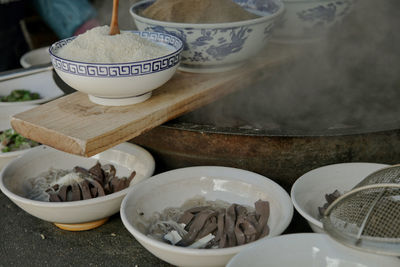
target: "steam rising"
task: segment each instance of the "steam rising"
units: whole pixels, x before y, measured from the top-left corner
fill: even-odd
[[[194,122],[198,124],[214,125],[231,128],[240,128],[257,133],[263,132],[275,134],[293,134],[298,135],[311,134],[385,130],[399,127],[398,115],[400,111],[399,99],[400,95],[400,36],[396,33],[400,22],[398,14],[400,2],[395,0],[362,0],[357,2],[355,8],[342,23],[338,23],[329,33],[326,39],[311,45],[297,45],[298,49],[303,49],[300,57],[290,65],[282,67],[271,79],[258,82],[206,107],[179,118],[177,122]]]
[[[246,129],[251,132],[260,132],[282,134],[308,134],[341,131],[347,132],[383,130],[399,128],[400,100],[400,36],[398,32],[400,21],[398,13],[400,9],[400,0],[358,0],[352,12],[342,22],[335,25],[324,40],[310,45],[295,45],[302,52],[296,61],[281,68],[272,78],[259,81],[216,102],[179,118],[171,123],[182,123],[187,122],[203,125],[241,129]],[[129,13],[129,8],[136,0],[120,1],[120,29],[135,29],[134,23]],[[99,13],[101,18],[105,19],[104,24],[108,24],[111,12],[112,0],[102,2]]]

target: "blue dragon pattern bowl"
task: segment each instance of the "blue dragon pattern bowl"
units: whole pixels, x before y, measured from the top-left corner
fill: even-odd
[[[235,22],[212,24],[204,24],[182,23],[159,21],[140,16],[141,12],[149,6],[154,3],[154,0],[143,0],[135,4],[130,8],[130,12],[139,30],[159,32],[170,34],[179,38],[184,42],[184,46],[181,56],[181,62],[180,69],[185,71],[196,72],[214,72],[228,70],[239,66],[247,59],[259,53],[261,49],[265,47],[269,40],[276,21],[283,13],[284,7],[281,1],[277,0],[235,0],[235,2],[250,12],[261,16],[254,19]]]

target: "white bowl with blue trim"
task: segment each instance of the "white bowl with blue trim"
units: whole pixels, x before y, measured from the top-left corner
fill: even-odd
[[[73,88],[84,93],[88,94],[90,100],[97,104],[109,106],[117,106],[134,104],[142,102],[148,99],[151,95],[152,91],[166,83],[175,73],[180,62],[180,54],[183,48],[183,42],[178,38],[169,34],[152,32],[136,31],[131,32],[137,34],[146,39],[167,47],[171,50],[167,55],[152,59],[141,61],[121,63],[98,63],[82,62],[70,60],[57,56],[57,50],[71,42],[75,37],[68,38],[57,42],[52,45],[49,50],[54,68],[57,73],[63,81]]]
[[[142,31],[150,31],[167,33],[178,37],[183,41],[184,47],[182,52],[180,69],[184,71],[195,72],[216,72],[229,70],[240,66],[248,59],[258,54],[267,45],[272,33],[275,23],[281,16],[284,10],[284,4],[279,0],[233,0],[238,4],[248,11],[261,16],[258,18],[234,22],[205,24],[181,23],[161,21],[155,20],[141,16],[141,12],[149,6],[154,3],[154,0],[143,0],[136,3],[130,8],[130,12],[138,29]]]
[[[356,0],[282,0],[285,6],[285,12],[282,18],[275,28],[272,41],[283,43],[300,43],[317,41],[325,37],[329,31],[335,24],[339,23],[348,15],[355,5]]]

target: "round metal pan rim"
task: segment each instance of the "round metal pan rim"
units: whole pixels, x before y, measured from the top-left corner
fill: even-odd
[[[363,134],[369,134],[400,130],[400,122],[394,122],[382,124],[378,127],[356,127],[340,128],[321,130],[293,130],[295,129],[287,130],[270,129],[268,130],[264,129],[237,127],[220,127],[213,125],[203,124],[199,124],[188,122],[177,122],[171,121],[161,125],[161,127],[196,132],[201,132],[215,134],[237,135],[246,136],[250,136],[293,137],[315,137],[338,136],[358,135]]]

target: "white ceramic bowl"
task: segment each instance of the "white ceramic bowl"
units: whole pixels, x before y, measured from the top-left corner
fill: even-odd
[[[109,163],[113,164],[117,171],[116,175],[120,177],[129,176],[134,169],[137,173],[129,186],[134,187],[140,182],[151,176],[154,170],[155,163],[152,155],[142,148],[130,143],[123,143],[110,149],[100,153],[90,158],[86,158],[62,152],[47,146],[39,146],[34,148],[8,164],[2,169],[0,180],[0,188],[3,193],[17,205],[30,214],[43,220],[57,223],[74,224],[94,221],[106,218],[118,212],[123,198],[129,190],[129,188],[104,196],[86,200],[67,202],[49,202],[32,200],[26,197],[27,191],[30,187],[25,181],[29,178],[35,177],[46,171],[51,167],[58,169],[71,169],[75,166],[80,166],[86,168],[91,168],[98,160],[102,164]]]
[[[264,1],[248,0],[235,0],[235,2],[249,11],[262,16],[259,18],[236,22],[211,24],[177,23],[153,20],[140,15],[143,10],[154,2],[154,0],[144,0],[136,3],[130,8],[130,12],[139,30],[161,32],[170,34],[179,37],[184,43],[184,48],[182,55],[180,69],[185,71],[194,72],[212,72],[223,71],[235,68],[239,66],[249,58],[258,54],[267,44],[276,20],[281,16],[284,10],[283,4],[278,0],[268,0]]]
[[[262,267],[266,266],[271,267],[294,266],[299,267],[392,267],[400,266],[400,260],[394,257],[384,256],[363,252],[349,248],[338,243],[333,240],[328,236],[323,234],[307,233],[295,234],[285,235],[264,240],[242,251],[230,260],[226,267],[241,267],[245,266],[258,267]]]
[[[133,33],[137,34],[144,38],[168,47],[171,51],[168,55],[161,57],[143,61],[120,63],[105,64],[101,63],[93,63],[73,61],[57,56],[57,50],[72,41],[75,37],[68,38],[57,42],[50,47],[50,53],[53,65],[57,73],[63,81],[73,88],[89,95],[89,98],[92,102],[103,105],[116,106],[133,104],[145,101],[151,96],[151,92],[165,83],[173,76],[180,62],[180,56],[183,46],[182,41],[175,37],[164,33],[145,32],[133,31]]]
[[[11,128],[10,120],[11,116],[12,116],[19,113],[33,108],[37,106],[38,105],[15,105],[13,106],[0,106],[0,132]],[[1,152],[0,150],[0,170],[9,162],[17,157],[30,150],[31,149],[24,149],[26,150],[22,150],[10,152]]]
[[[48,54],[49,47],[43,47],[41,48],[35,49],[28,52],[23,55],[20,59],[20,63],[23,68],[28,68],[30,67],[48,63],[51,63],[51,59],[49,53]]]
[[[58,87],[54,81],[52,71],[46,71],[42,72],[29,75],[0,82],[0,96],[5,96],[10,94],[13,90],[22,89],[28,90],[33,93],[39,93],[41,98],[36,100],[15,102],[0,102],[0,106],[28,105],[33,104],[37,104],[44,103],[64,95],[63,91]]]
[[[173,246],[156,240],[147,236],[137,228],[137,223],[147,219],[155,212],[160,212],[169,207],[179,207],[187,200],[197,196],[202,196],[207,200],[215,200],[219,199],[231,203],[235,203],[253,206],[256,201],[260,199],[270,201],[270,217],[268,223],[271,234],[253,243],[257,243],[264,239],[279,235],[284,231],[292,219],[293,209],[289,195],[278,184],[263,176],[245,170],[223,167],[200,166],[178,169],[159,174],[131,189],[122,202],[120,214],[124,225],[129,231],[146,249],[159,258],[174,265],[183,266],[224,266],[230,258],[250,244],[235,247],[218,249],[197,249]]]
[[[285,6],[285,12],[280,22],[276,26],[272,40],[276,42],[290,43],[307,42],[318,40],[324,37],[331,27],[342,20],[345,16],[349,14],[355,4],[355,0],[282,0]]]
[[[318,207],[322,206],[326,203],[325,194],[333,193],[336,189],[343,193],[349,191],[360,181],[371,173],[389,165],[372,163],[341,163],[318,168],[306,173],[297,179],[291,189],[291,198],[294,206],[301,216],[305,218],[314,232],[320,233],[324,232],[322,223],[319,219]]]

